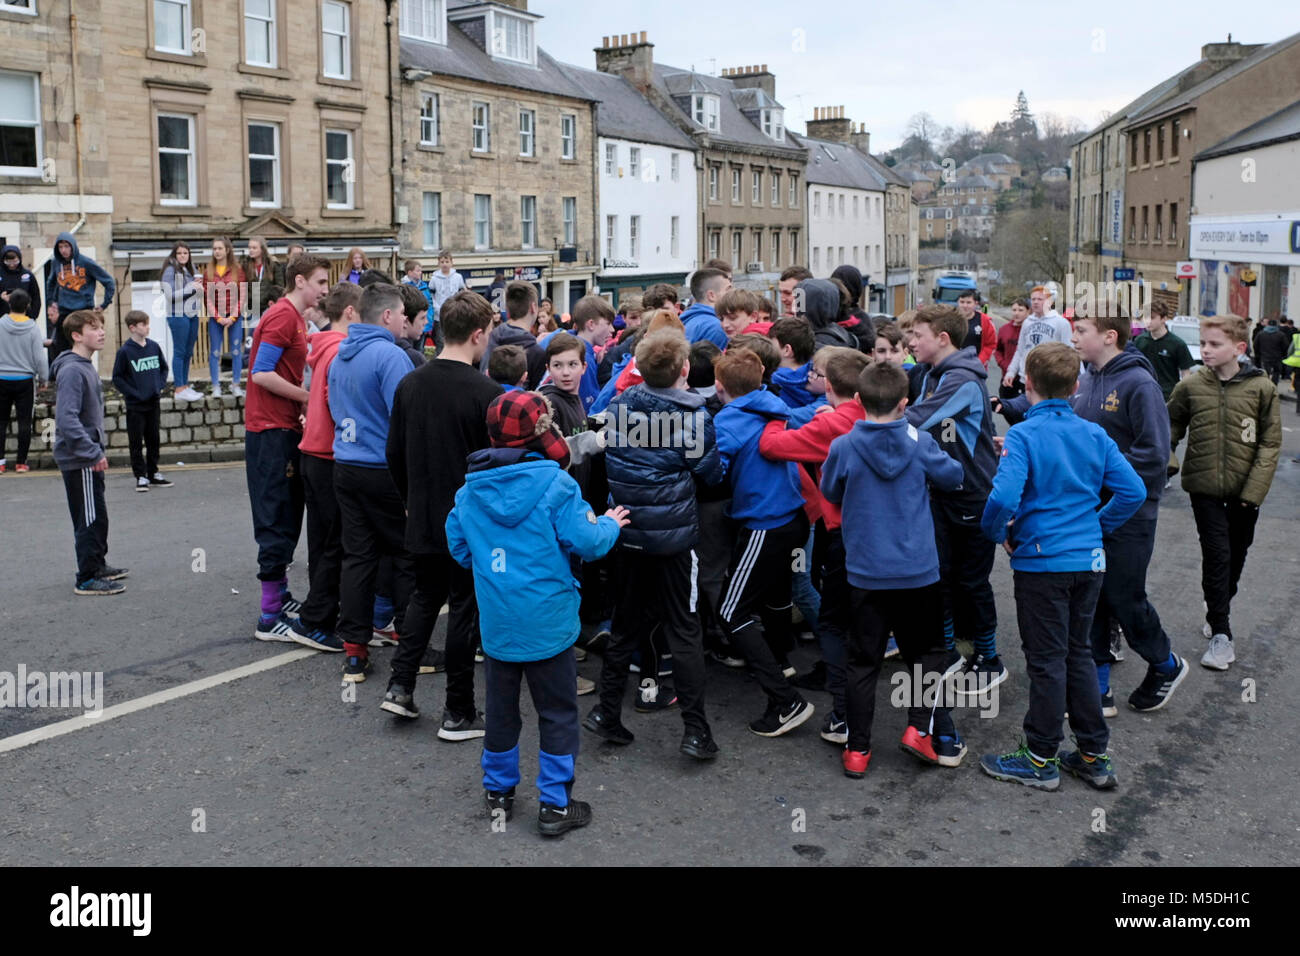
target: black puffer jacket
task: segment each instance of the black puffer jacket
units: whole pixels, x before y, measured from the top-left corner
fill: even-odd
[[[701,395],[683,390],[655,388],[642,384],[627,389],[610,403],[605,429],[606,439],[605,459],[611,503],[629,508],[630,523],[619,536],[621,545],[654,554],[677,554],[696,545],[699,533],[695,477],[712,486],[722,480],[724,472],[715,441],[713,424]]]

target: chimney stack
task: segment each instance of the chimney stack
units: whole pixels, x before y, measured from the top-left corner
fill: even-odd
[[[856,131],[851,132],[851,141],[852,145],[864,154],[870,155],[870,134],[866,129],[865,124],[859,124]]]
[[[646,31],[635,31],[630,34],[602,37],[602,45],[594,50],[596,57],[596,67],[598,71],[621,76],[642,92],[650,88],[653,81],[653,44],[648,41]]]
[[[768,72],[766,63],[761,65],[750,65],[732,69],[724,72],[736,88],[757,88],[761,89],[774,100],[776,99],[775,86],[775,76]]]
[[[814,108],[814,119],[806,123],[806,134],[810,137],[849,145],[853,145],[853,123],[844,117],[845,108],[842,106]]]

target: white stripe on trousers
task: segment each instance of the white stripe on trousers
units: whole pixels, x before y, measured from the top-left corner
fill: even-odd
[[[689,604],[689,613],[696,613],[698,597],[698,576],[699,560],[694,548],[690,550],[691,559],[690,583]]]
[[[82,468],[83,486],[83,525],[88,528],[95,520],[93,477],[92,468]]]
[[[766,530],[752,530],[751,537],[737,566],[737,570],[730,583],[720,611],[722,618],[729,622],[758,557],[765,539]]]

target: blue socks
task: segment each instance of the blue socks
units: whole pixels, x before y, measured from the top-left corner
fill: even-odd
[[[976,654],[988,659],[997,656],[995,633],[990,633],[974,638],[972,643]]]
[[[1179,667],[1179,662],[1177,657],[1171,652],[1168,658],[1164,663],[1155,666],[1156,671],[1162,674],[1170,674],[1176,672]]]
[[[1104,696],[1109,690],[1109,675],[1111,667],[1111,663],[1098,663],[1096,666],[1100,694]]]

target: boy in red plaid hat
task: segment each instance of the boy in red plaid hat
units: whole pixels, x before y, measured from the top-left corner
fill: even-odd
[[[591,562],[608,554],[628,520],[626,508],[612,508],[599,518],[583,499],[579,485],[563,470],[569,461],[569,447],[553,423],[553,408],[539,393],[518,391],[499,395],[488,408],[487,425],[491,447],[471,454],[465,483],[445,524],[450,554],[460,565],[472,569],[478,598],[486,683],[486,734],[481,762],[487,807],[495,825],[511,818],[516,786],[519,780],[520,683],[526,676],[539,721],[539,831],[552,837],[591,822],[591,805],[571,799],[579,734],[575,657],[572,648],[580,630],[578,586],[570,570],[570,554]]]

